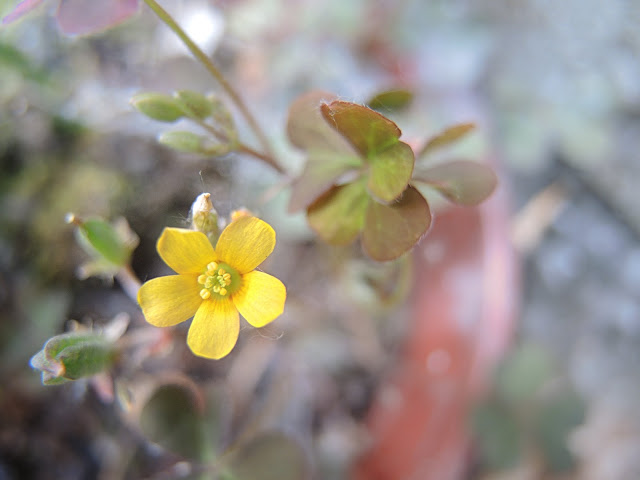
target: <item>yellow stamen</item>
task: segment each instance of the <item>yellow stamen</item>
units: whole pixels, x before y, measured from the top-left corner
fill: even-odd
[[[238,273],[231,267],[229,267],[225,264],[219,264],[216,262],[210,262],[206,267],[206,271],[197,277],[197,281],[203,287],[199,295],[204,299],[210,298],[215,294],[222,296],[232,295],[236,290],[238,286],[234,282]]]

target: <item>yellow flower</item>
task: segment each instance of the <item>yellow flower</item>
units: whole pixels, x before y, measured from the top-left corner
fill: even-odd
[[[157,243],[157,250],[164,262],[178,274],[153,279],[143,284],[138,293],[138,301],[148,323],[160,327],[172,326],[194,317],[188,333],[187,343],[194,354],[207,358],[218,359],[227,355],[236,344],[239,331],[239,313],[253,326],[259,328],[271,322],[283,312],[286,295],[286,289],[280,280],[268,274],[255,270],[273,251],[275,244],[275,232],[271,226],[258,218],[246,216],[233,221],[221,233],[215,249],[203,233],[179,228],[165,228]]]

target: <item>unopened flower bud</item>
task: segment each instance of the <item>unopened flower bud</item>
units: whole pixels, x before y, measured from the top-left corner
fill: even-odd
[[[218,219],[218,215],[210,199],[211,195],[210,193],[203,193],[198,196],[192,205],[190,213],[191,225],[191,229],[204,233],[214,244],[218,236],[219,232]]]
[[[48,340],[41,351],[32,357],[30,363],[33,368],[41,371],[43,385],[53,385],[94,375],[108,369],[115,359],[115,349],[113,344],[100,335],[93,333],[86,333],[73,332],[55,336]]]
[[[243,207],[242,208],[235,210],[232,211],[230,215],[230,219],[232,222],[240,218],[244,217],[249,216],[249,217],[254,216],[252,212],[247,209]]]

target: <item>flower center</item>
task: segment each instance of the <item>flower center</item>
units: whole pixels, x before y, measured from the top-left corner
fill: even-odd
[[[212,262],[207,265],[206,270],[198,277],[197,282],[201,285],[200,296],[205,300],[212,298],[227,298],[241,286],[242,281],[241,277],[237,271],[228,265],[223,263]]]

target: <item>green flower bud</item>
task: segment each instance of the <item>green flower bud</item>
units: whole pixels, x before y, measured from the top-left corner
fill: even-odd
[[[158,140],[160,143],[178,151],[193,153],[198,153],[213,156],[220,156],[229,153],[231,147],[227,144],[214,142],[210,138],[186,131],[173,131],[163,133]]]
[[[42,371],[42,382],[46,385],[52,385],[91,376],[108,369],[112,364],[115,357],[115,350],[113,344],[109,342],[102,336],[92,333],[71,332],[53,337],[46,342],[42,350],[35,354],[30,361],[32,368]]]
[[[189,90],[180,90],[175,93],[174,96],[177,102],[183,109],[186,116],[193,117],[203,120],[210,116],[213,110],[212,103],[203,95],[197,92]]]
[[[211,117],[216,125],[224,131],[231,144],[236,144],[238,137],[238,135],[232,115],[220,98],[212,94],[207,97],[212,107]]]
[[[184,113],[183,109],[179,101],[168,95],[150,92],[136,95],[129,102],[139,111],[148,117],[163,122],[174,122],[183,117]]]

